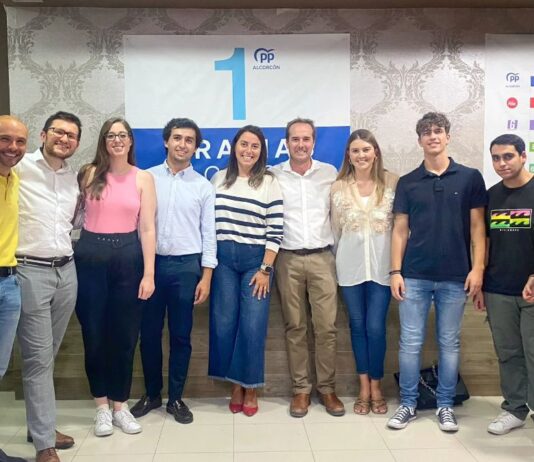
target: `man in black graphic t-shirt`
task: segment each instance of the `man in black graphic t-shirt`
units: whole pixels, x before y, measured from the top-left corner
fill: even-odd
[[[489,239],[487,268],[484,276],[483,293],[475,298],[475,308],[479,310],[486,309],[500,366],[501,388],[504,400],[501,406],[504,411],[489,424],[488,432],[501,435],[523,425],[529,413],[529,408],[534,408],[534,219],[534,175],[525,169],[526,155],[524,142],[519,136],[506,134],[498,137],[490,145],[493,167],[502,180],[489,190],[489,202],[487,212],[487,230]]]

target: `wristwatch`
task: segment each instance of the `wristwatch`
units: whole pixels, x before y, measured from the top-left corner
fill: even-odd
[[[272,272],[273,268],[273,266],[266,263],[262,263],[260,267],[260,271],[266,274],[270,274]]]

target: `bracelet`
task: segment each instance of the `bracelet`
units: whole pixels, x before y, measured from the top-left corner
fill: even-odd
[[[399,274],[399,275],[401,274],[401,270],[393,270],[389,272],[390,277],[391,276]]]

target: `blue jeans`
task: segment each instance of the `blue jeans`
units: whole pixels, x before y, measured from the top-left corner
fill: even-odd
[[[420,358],[425,336],[426,324],[431,304],[434,300],[436,315],[436,334],[439,351],[438,375],[439,377],[436,395],[438,407],[452,407],[457,381],[458,373],[460,342],[460,333],[466,299],[463,283],[447,281],[439,282],[417,279],[405,279],[405,286],[406,290],[403,301],[399,303],[400,324],[401,328],[399,349],[400,385],[401,404],[412,407],[416,407],[418,395],[418,385],[421,363]]]
[[[265,343],[268,325],[270,294],[265,298],[259,299],[252,296],[253,286],[249,285],[253,276],[260,268],[264,256],[265,246],[241,244],[231,241],[218,241],[217,246],[218,265],[214,271],[210,299],[210,331],[208,375],[213,378],[225,379],[248,388],[256,388],[264,385],[264,359]]]
[[[4,277],[0,277],[0,379],[4,376],[8,366],[17,329],[21,308],[21,299],[19,283],[14,275]]]
[[[187,376],[192,351],[191,342],[191,333],[193,322],[194,301],[196,288],[201,276],[201,254],[192,254],[180,256],[170,256],[156,255],[155,270],[155,292],[143,308],[143,317],[141,325],[141,337],[140,347],[146,391],[149,397],[154,398],[160,395],[163,386],[162,371],[162,332],[166,312],[168,316],[169,342],[170,346],[169,361],[169,403],[181,399]]]
[[[391,297],[391,288],[371,281],[351,286],[342,286],[341,288],[344,300],[347,306],[350,322],[352,347],[356,363],[357,374],[368,374],[371,379],[378,380],[382,379],[384,374],[384,360],[386,349],[386,318]]]

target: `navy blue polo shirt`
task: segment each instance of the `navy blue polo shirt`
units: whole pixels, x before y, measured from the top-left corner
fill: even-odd
[[[402,265],[402,277],[437,281],[451,281],[464,282],[471,268],[470,235],[470,211],[474,208],[486,207],[488,200],[484,181],[479,171],[456,163],[450,158],[450,165],[440,176],[426,170],[423,163],[415,170],[401,177],[398,183],[394,199],[393,212],[408,215],[410,232]]]

